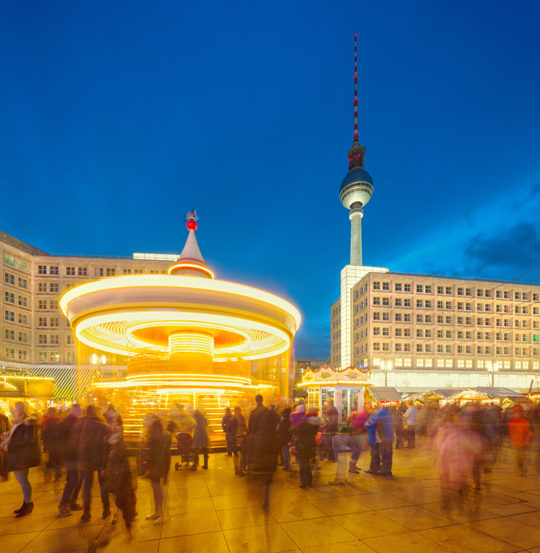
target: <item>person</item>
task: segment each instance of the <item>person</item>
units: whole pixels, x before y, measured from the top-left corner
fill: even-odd
[[[77,456],[82,483],[83,511],[81,522],[88,522],[91,517],[91,492],[94,474],[97,470],[103,509],[103,519],[107,518],[110,514],[109,494],[105,487],[104,469],[108,453],[107,438],[110,432],[109,428],[104,419],[100,417],[95,405],[88,405],[86,415],[81,418],[78,439]]]
[[[280,421],[278,427],[278,432],[281,448],[283,463],[283,470],[288,471],[290,470],[290,457],[289,444],[292,435],[290,418],[291,412],[291,408],[284,408],[281,414]]]
[[[144,447],[148,454],[147,462],[143,476],[147,477],[150,480],[153,492],[154,504],[154,513],[146,517],[147,520],[153,520],[156,525],[164,523],[163,500],[163,491],[161,487],[161,480],[167,478],[170,466],[170,443],[171,439],[169,434],[164,431],[162,423],[158,417],[154,417],[147,429],[144,441]]]
[[[324,418],[323,431],[323,455],[332,461],[336,460],[334,455],[333,440],[334,435],[338,432],[339,428],[338,426],[339,416],[338,410],[334,405],[334,400],[328,397],[323,414]]]
[[[106,489],[114,495],[116,505],[122,513],[128,534],[131,535],[132,522],[136,514],[136,499],[132,477],[129,462],[129,455],[123,439],[123,424],[120,415],[116,415],[110,422],[111,432],[106,440],[110,446],[108,457],[105,470]]]
[[[0,481],[8,481],[7,460],[7,454],[5,450],[0,446]],[[0,436],[7,436],[10,428],[9,419],[0,408]]]
[[[406,423],[407,428],[406,432],[407,442],[407,448],[415,448],[416,427],[417,423],[417,409],[415,405],[411,403],[405,412],[404,416]]]
[[[524,416],[524,412],[522,406],[517,406],[512,409],[512,417],[508,424],[508,428],[510,440],[510,444],[515,453],[516,464],[519,471],[522,476],[526,475],[527,470],[526,461],[526,457],[531,439],[531,434],[530,423]]]
[[[263,399],[262,395],[258,394],[255,396],[256,406],[250,414],[248,425],[245,448],[246,454],[246,468],[249,473],[262,476],[265,483],[264,501],[262,506],[266,511],[269,506],[269,493],[273,475],[277,467],[277,463],[279,444],[274,415],[263,404]]]
[[[82,414],[82,410],[79,404],[73,404],[67,417],[58,424],[58,434],[61,439],[62,447],[62,457],[66,472],[66,481],[59,507],[59,517],[65,517],[71,515],[71,511],[79,510],[83,508],[77,503],[77,497],[81,487],[81,481],[79,471],[77,455],[80,427],[80,417]]]
[[[306,420],[306,407],[305,402],[302,398],[296,406],[295,410],[290,416],[291,425],[292,427],[296,426],[305,420]]]
[[[403,447],[404,441],[404,414],[406,407],[405,408],[402,403],[399,407],[395,407],[392,411],[393,417],[393,421],[395,433],[395,449],[399,449]]]
[[[46,464],[47,473],[51,471],[54,477],[54,481],[58,481],[61,476],[61,468],[62,464],[61,451],[61,438],[58,433],[58,427],[60,420],[57,411],[54,407],[50,407],[47,411],[41,429],[41,437],[43,445],[43,452],[48,454],[48,460]],[[50,478],[47,474],[46,478]]]
[[[371,446],[371,459],[370,468],[366,472],[370,474],[379,474],[385,476],[392,476],[392,451],[394,431],[392,420],[392,415],[388,407],[384,406],[373,414],[368,420],[365,425],[368,429],[368,446]]]
[[[360,412],[356,410],[349,416],[348,423],[351,428],[351,433],[348,444],[351,450],[351,454],[348,471],[354,474],[360,471],[357,465],[362,449],[363,435],[365,431],[365,424],[369,417],[369,411],[365,408]]]
[[[221,421],[222,429],[225,434],[226,440],[226,451],[228,456],[233,456],[233,446],[232,444],[234,436],[230,433],[228,433],[228,422],[232,419],[233,415],[232,415],[230,407],[227,407]]]
[[[21,402],[16,402],[12,412],[13,416],[11,428],[2,445],[7,452],[7,471],[13,473],[21,488],[23,495],[23,505],[15,511],[17,518],[22,517],[31,513],[34,507],[32,499],[32,487],[28,478],[29,471],[31,467],[39,466],[41,461],[41,453],[39,443],[39,432],[36,418],[28,416],[27,406]]]
[[[241,407],[237,406],[234,409],[234,414],[229,420],[227,426],[227,432],[230,436],[233,455],[237,455],[239,447],[243,443],[247,428],[245,418],[242,413]]]
[[[113,421],[118,416],[119,416],[118,412],[116,411],[113,404],[109,404],[107,409],[104,413],[104,417],[108,425],[111,426]]]
[[[199,463],[199,454],[202,453],[204,461],[202,468],[206,471],[208,468],[209,438],[206,418],[204,416],[198,409],[194,409],[191,414],[195,422],[195,426],[193,434],[192,447],[192,456],[193,462],[190,468],[191,470],[196,471]]]
[[[311,462],[316,453],[316,435],[321,424],[321,420],[318,416],[316,409],[310,409],[307,414],[307,419],[292,429],[293,434],[297,435],[296,448],[296,457],[299,464],[300,482],[300,488],[305,489],[312,486],[313,482]]]

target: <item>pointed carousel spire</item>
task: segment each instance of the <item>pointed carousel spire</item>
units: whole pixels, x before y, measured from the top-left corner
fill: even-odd
[[[195,234],[198,218],[194,209],[187,213],[185,218],[186,222],[186,226],[189,232],[185,245],[177,261],[168,270],[168,275],[186,275],[210,278],[214,279],[214,273],[207,265],[200,251]]]

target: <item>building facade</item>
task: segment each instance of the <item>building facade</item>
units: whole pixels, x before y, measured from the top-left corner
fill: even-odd
[[[382,385],[386,379],[388,384],[402,388],[437,387],[461,387],[491,385],[524,388],[540,379],[540,286],[523,284],[390,273],[368,273],[352,287],[350,301],[352,364],[361,367],[369,367],[374,371],[374,383]],[[332,366],[341,367],[341,300],[332,305]]]
[[[88,281],[110,276],[141,273],[166,273],[168,266],[179,256],[152,254],[133,254],[133,258],[63,256],[51,255],[16,238],[0,231],[0,258],[2,265],[2,277],[0,283],[0,296],[2,300],[2,315],[0,323],[0,368],[16,368],[57,377],[57,387],[64,383],[68,395],[73,382],[74,369],[80,369],[77,378],[88,380],[97,367],[102,373],[117,373],[123,370],[121,359],[98,356],[92,350],[77,345],[69,323],[60,310],[58,303],[60,297],[71,287]]]

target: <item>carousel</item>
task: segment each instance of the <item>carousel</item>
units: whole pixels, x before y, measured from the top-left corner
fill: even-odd
[[[371,379],[371,370],[355,367],[350,367],[340,370],[336,370],[329,366],[323,366],[316,370],[307,369],[302,376],[302,381],[298,386],[307,390],[309,406],[317,406],[322,413],[322,407],[328,399],[332,399],[339,414],[340,421],[346,420],[355,408],[364,404],[364,393],[366,388],[372,386]]]
[[[109,402],[122,411],[126,435],[134,437],[139,434],[144,416],[150,412],[168,413],[179,404],[194,406],[204,412],[208,420],[211,440],[222,440],[221,420],[225,406],[251,408],[255,394],[262,394],[267,402],[288,400],[292,388],[291,349],[293,338],[301,322],[300,312],[295,306],[280,297],[263,290],[242,284],[217,279],[201,254],[195,235],[198,220],[193,210],[186,216],[188,235],[185,246],[179,258],[168,270],[168,274],[138,274],[105,278],[72,288],[61,298],[60,305],[80,342],[96,351],[112,354],[127,359],[127,377],[122,379],[95,382],[92,386],[93,399],[102,404]]]

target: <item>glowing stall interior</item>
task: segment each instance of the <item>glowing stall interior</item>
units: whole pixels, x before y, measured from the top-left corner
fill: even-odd
[[[93,383],[94,394],[122,409],[126,435],[139,434],[144,415],[150,412],[168,412],[175,404],[194,405],[207,415],[212,439],[221,439],[221,419],[225,407],[238,405],[246,409],[252,405],[254,395],[260,393],[269,401],[290,397],[292,372],[291,349],[293,338],[302,320],[297,307],[277,296],[257,288],[217,279],[202,257],[195,236],[197,226],[195,211],[187,216],[188,237],[180,258],[169,268],[168,275],[159,274],[131,275],[105,278],[72,288],[60,299],[60,306],[68,318],[78,340],[90,348],[127,359],[127,378],[120,380]]]
[[[298,386],[307,389],[308,395],[308,405],[318,408],[320,413],[327,399],[332,399],[339,413],[339,421],[345,421],[356,406],[364,407],[364,391],[366,387],[371,386],[371,370],[355,367],[351,367],[341,370],[336,370],[329,366],[323,366],[316,370],[307,369],[302,376],[302,381]]]

